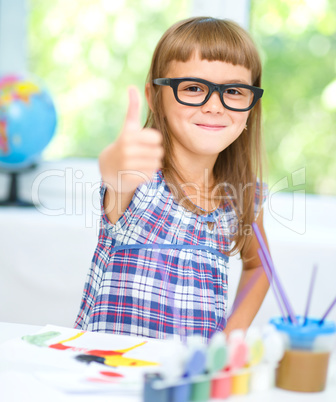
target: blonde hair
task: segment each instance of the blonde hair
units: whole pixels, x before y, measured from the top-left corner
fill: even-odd
[[[237,24],[232,21],[206,17],[195,17],[178,22],[169,28],[164,34],[158,43],[154,52],[147,80],[154,110],[149,109],[145,126],[158,129],[163,135],[163,144],[165,152],[163,163],[163,173],[168,186],[177,190],[176,198],[180,201],[184,198],[186,208],[200,214],[204,213],[191,202],[186,199],[178,180],[183,181],[183,177],[177,169],[174,160],[168,157],[173,154],[171,137],[168,126],[163,114],[162,99],[162,87],[153,84],[153,79],[166,77],[171,61],[187,62],[197,52],[200,58],[210,61],[221,61],[242,66],[251,71],[252,77],[252,85],[260,87],[262,67],[258,52],[252,40],[246,31]],[[235,244],[230,254],[240,252],[243,259],[248,243],[245,228],[250,227],[255,218],[254,206],[257,176],[262,184],[261,131],[261,105],[258,101],[249,114],[246,132],[242,133],[234,142],[220,153],[216,161],[213,172],[216,185],[219,186],[220,197],[230,203],[237,215],[238,226],[233,238]],[[224,183],[228,183],[230,188],[243,189],[231,200],[232,196],[228,196]]]

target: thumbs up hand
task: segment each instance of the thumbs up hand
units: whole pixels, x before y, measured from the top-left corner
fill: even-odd
[[[149,128],[141,129],[140,114],[140,95],[138,91],[134,86],[129,89],[129,105],[123,128],[116,141],[103,150],[99,157],[99,163],[103,181],[113,188],[116,193],[134,193],[135,189],[142,183],[151,179],[153,173],[161,167],[161,162],[164,154],[162,143],[162,135],[159,131]]]

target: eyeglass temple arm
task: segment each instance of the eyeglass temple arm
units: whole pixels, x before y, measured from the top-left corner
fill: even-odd
[[[170,83],[170,79],[168,78],[156,78],[158,79],[154,79],[153,82],[158,85],[164,85],[162,86],[168,85],[169,87]]]

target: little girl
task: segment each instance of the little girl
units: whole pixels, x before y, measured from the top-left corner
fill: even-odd
[[[116,141],[103,150],[99,158],[102,180],[101,193],[102,217],[98,243],[84,289],[80,310],[76,322],[76,327],[87,330],[161,338],[197,334],[209,339],[216,331],[229,332],[237,328],[247,329],[257,312],[268,289],[267,279],[262,271],[257,252],[258,244],[250,225],[255,220],[264,236],[262,206],[266,192],[261,180],[260,99],[263,93],[261,87],[261,65],[258,53],[249,35],[234,22],[212,18],[198,17],[175,23],[163,36],[155,49],[144,93],[149,106],[145,127],[141,129],[139,95],[135,87],[129,88],[129,105],[123,129]],[[228,317],[227,305],[229,256],[240,252],[243,266],[233,313]]]

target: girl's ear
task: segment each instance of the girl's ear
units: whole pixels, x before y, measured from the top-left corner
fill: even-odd
[[[153,111],[153,104],[151,92],[150,85],[150,83],[146,83],[145,88],[145,96],[150,109]]]

